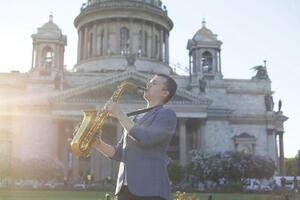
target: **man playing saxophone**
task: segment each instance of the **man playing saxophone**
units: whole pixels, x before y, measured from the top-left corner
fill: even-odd
[[[176,125],[177,119],[174,111],[163,106],[175,95],[177,87],[176,82],[169,76],[162,74],[156,74],[148,83],[143,95],[147,103],[147,112],[138,115],[132,120],[122,111],[118,103],[109,100],[104,106],[102,111],[107,111],[112,116],[118,119],[124,129],[122,137],[116,146],[105,143],[101,138],[101,133],[92,146],[109,158],[120,162],[116,188],[116,193],[118,196],[118,200],[159,200],[163,199],[167,200],[171,199],[170,186],[167,169],[166,152],[170,141],[176,130]]]

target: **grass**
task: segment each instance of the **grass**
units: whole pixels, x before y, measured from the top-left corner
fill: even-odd
[[[104,200],[106,192],[81,191],[56,191],[58,190],[51,191],[21,190],[0,190],[0,200]],[[212,196],[212,200],[283,200],[282,195],[262,194],[246,194],[226,193],[228,194],[221,193],[217,193]],[[193,196],[193,199],[208,200],[208,194],[204,193],[199,193],[195,194],[189,194],[185,196]],[[289,200],[300,200],[299,194],[297,197],[290,197]],[[113,198],[112,192],[109,192]],[[174,195],[174,199],[176,199],[175,194]],[[188,200],[190,198],[184,198]]]

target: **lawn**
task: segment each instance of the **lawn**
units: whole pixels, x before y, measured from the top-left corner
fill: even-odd
[[[0,190],[0,200],[104,200],[106,192],[78,191],[33,191],[27,190],[29,191],[23,190]],[[213,194],[212,200],[279,200],[283,199],[279,195],[263,194],[223,194],[219,193],[217,194]],[[193,195],[197,198],[194,199],[208,200],[208,194],[202,193],[198,193]],[[289,198],[289,200],[300,200],[300,196]]]

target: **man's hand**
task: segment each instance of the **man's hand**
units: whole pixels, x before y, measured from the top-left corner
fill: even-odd
[[[119,105],[117,102],[112,102],[114,101],[110,100],[104,105],[103,110],[104,111],[110,112],[109,113],[111,116],[119,119],[121,115],[122,116],[124,114]]]
[[[105,156],[109,157],[113,157],[115,153],[116,152],[114,147],[113,146],[106,143],[101,139],[101,136],[102,132],[100,132],[98,136],[95,139],[94,144],[93,142],[92,147],[96,149],[97,151],[102,152]]]
[[[134,125],[133,121],[122,111],[118,103],[114,102],[110,100],[104,105],[103,110],[104,111],[106,111],[110,113],[110,115],[118,119],[124,129],[128,132],[129,132]]]
[[[97,148],[97,147],[100,148],[102,143],[104,142],[102,141],[101,136],[102,132],[100,132],[95,138],[94,143],[93,141],[92,147]]]

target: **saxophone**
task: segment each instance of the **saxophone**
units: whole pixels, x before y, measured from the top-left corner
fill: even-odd
[[[96,137],[103,126],[105,122],[105,120],[109,117],[109,113],[106,111],[102,111],[104,112],[96,113],[98,112],[94,110],[92,111],[84,111],[84,117],[82,122],[78,129],[75,132],[75,134],[70,144],[72,150],[74,154],[78,155],[76,156],[86,157],[86,158],[90,156],[91,147]],[[122,82],[118,87],[111,97],[110,100],[117,102],[125,90],[129,88],[139,89],[144,91],[146,89],[131,82]]]

